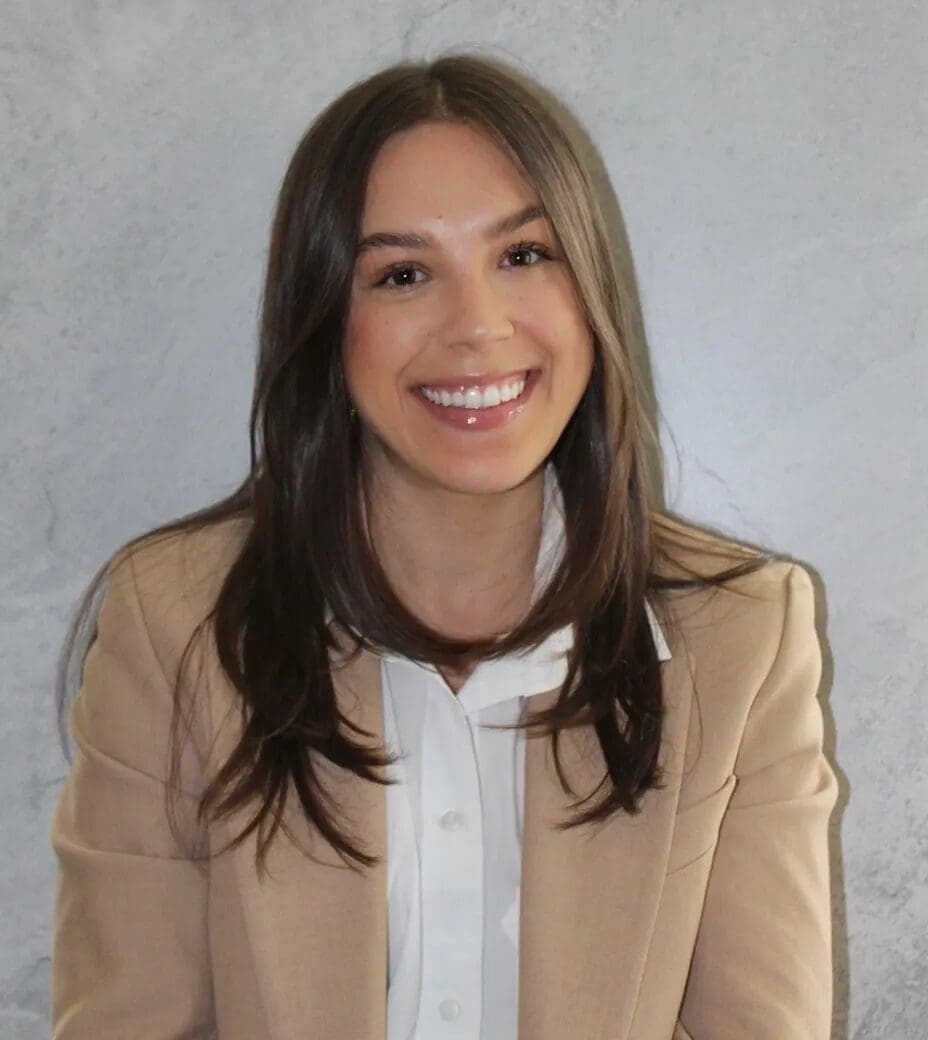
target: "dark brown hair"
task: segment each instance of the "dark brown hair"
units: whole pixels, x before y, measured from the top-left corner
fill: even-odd
[[[259,352],[250,422],[251,466],[246,480],[228,498],[132,539],[98,571],[78,607],[62,652],[57,683],[61,730],[79,628],[97,628],[88,622],[89,604],[111,565],[154,539],[180,536],[231,520],[243,521],[242,546],[224,576],[213,608],[190,636],[176,679],[168,800],[175,791],[183,666],[197,634],[210,632],[219,662],[243,701],[247,717],[239,744],[201,795],[198,820],[215,818],[256,800],[256,814],[230,847],[258,828],[258,867],[262,867],[291,783],[307,817],[343,858],[369,866],[378,861],[356,846],[325,807],[314,763],[318,755],[377,784],[387,782],[375,771],[393,761],[383,748],[355,740],[337,708],[328,655],[334,644],[323,614],[328,603],[339,625],[359,633],[355,647],[384,648],[440,666],[497,657],[538,644],[554,630],[572,622],[578,635],[556,705],[521,724],[551,734],[558,768],[558,729],[592,723],[612,782],[602,801],[562,827],[637,811],[642,794],[661,780],[658,762],[663,713],[660,667],[644,604],[671,588],[715,586],[763,566],[776,555],[727,544],[730,567],[717,573],[668,576],[663,567],[687,541],[687,528],[659,509],[649,488],[646,453],[655,434],[642,409],[629,349],[631,318],[628,290],[619,277],[591,176],[551,100],[537,83],[497,59],[470,53],[393,65],[354,85],[325,108],[299,142],[282,182],[273,223],[262,303]],[[551,453],[564,501],[566,541],[562,562],[527,617],[501,640],[461,643],[423,625],[398,601],[372,551],[359,508],[364,487],[358,423],[352,420],[341,359],[341,347],[369,169],[389,136],[427,120],[464,121],[489,133],[535,187],[566,259],[594,339],[594,366],[583,397]]]

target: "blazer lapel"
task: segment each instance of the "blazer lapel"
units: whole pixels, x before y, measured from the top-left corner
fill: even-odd
[[[355,871],[345,865],[328,841],[315,834],[306,823],[299,802],[291,790],[283,818],[310,856],[296,847],[281,830],[271,845],[267,861],[270,877],[255,871],[255,833],[231,853],[271,1040],[334,1037],[356,1040],[384,1040],[386,1031],[387,921],[385,863]],[[318,771],[344,829],[369,853],[385,859],[386,787],[366,781],[323,761]],[[343,715],[381,740],[383,732],[378,659],[365,650],[351,663],[333,673],[336,696]],[[228,822],[237,834],[255,810],[236,813]],[[222,740],[224,755],[234,747],[232,731]]]
[[[681,647],[661,665],[667,706],[662,754],[665,788],[647,792],[638,816],[618,815],[594,832],[589,825],[557,832],[551,824],[577,815],[557,776],[549,737],[527,737],[520,924],[519,1040],[560,1040],[571,1035],[589,1040],[623,1040],[628,1035],[662,891],[680,785],[693,688],[694,656]],[[578,799],[594,791],[606,768],[594,731],[585,729],[562,731],[559,749],[564,771]],[[556,690],[528,699],[529,710],[554,703]]]
[[[623,1040],[628,1034],[656,915],[672,836],[693,689],[693,655],[681,648],[662,664],[667,708],[662,755],[666,787],[647,793],[639,816],[616,816],[596,832],[586,826],[558,832],[551,825],[574,814],[555,771],[549,737],[526,736],[520,919],[519,1040],[562,1040],[566,1036]],[[230,852],[271,1040],[341,1036],[353,1040],[386,1040],[387,920],[385,862],[359,873],[345,866],[327,841],[312,833],[291,790],[283,817],[305,852],[279,832],[268,854],[269,877],[255,873],[255,833]],[[386,789],[322,761],[318,771],[353,839],[386,860]],[[341,713],[381,741],[383,736],[379,658],[363,649],[354,661],[332,671]],[[563,731],[559,748],[564,771],[578,797],[590,793],[600,781],[605,768],[594,732],[581,729]],[[223,844],[247,824],[254,809],[236,812],[217,825]],[[234,725],[219,728],[214,749],[219,763],[230,753],[241,730]],[[529,709],[552,704],[556,689],[528,698]]]

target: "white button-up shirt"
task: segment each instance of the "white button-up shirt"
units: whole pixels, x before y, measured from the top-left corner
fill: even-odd
[[[557,687],[566,677],[566,655],[573,641],[572,625],[552,633],[536,650],[478,663],[456,696],[436,669],[387,652],[382,656],[381,669],[385,745],[402,756],[386,773],[400,782],[387,786],[388,961],[387,1040],[436,1040],[443,1037],[476,1040],[516,1040],[518,1013],[518,956],[522,819],[524,796],[524,732],[487,729],[488,725],[520,721],[531,696]],[[564,520],[562,498],[553,463],[546,464],[541,544],[535,570],[533,601],[540,595],[563,553]],[[671,654],[650,605],[645,604],[659,658],[665,661]]]

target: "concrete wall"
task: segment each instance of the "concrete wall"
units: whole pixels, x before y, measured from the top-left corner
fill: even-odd
[[[0,650],[4,663],[0,757],[4,853],[0,863],[0,1033],[12,1040],[46,1037],[53,864],[46,829],[65,768],[54,730],[51,685],[55,658],[74,599],[103,558],[130,535],[227,492],[243,471],[257,302],[271,206],[290,152],[307,123],[330,97],[386,61],[471,44],[520,60],[565,99],[587,127],[615,186],[635,262],[667,452],[669,505],[722,530],[790,552],[813,568],[821,584],[828,715],[844,792],[835,822],[837,1037],[918,1040],[928,1019],[928,889],[926,885],[926,488],[926,231],[928,227],[926,116],[927,7],[902,0],[739,2],[428,2],[322,3],[165,0],[161,3],[9,0],[0,10],[0,123],[3,225],[0,282],[2,445]]]

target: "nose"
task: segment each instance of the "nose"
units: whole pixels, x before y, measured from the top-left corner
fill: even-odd
[[[451,288],[446,299],[447,317],[444,340],[451,345],[478,346],[510,338],[514,331],[514,324],[510,314],[511,300],[505,291],[491,278],[483,274],[469,274],[457,278]]]

